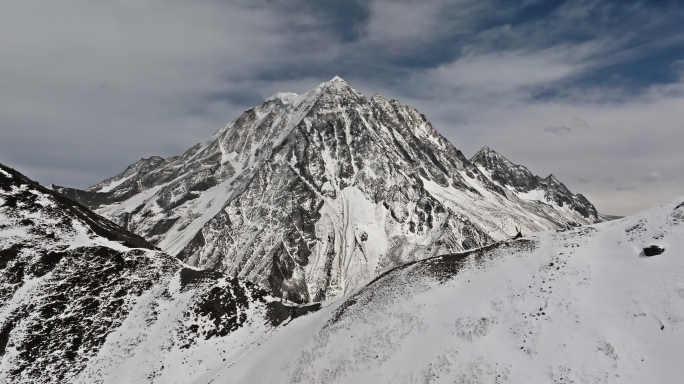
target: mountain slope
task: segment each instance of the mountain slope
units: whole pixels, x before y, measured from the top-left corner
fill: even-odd
[[[227,277],[216,271],[201,271],[186,267],[176,258],[155,250],[151,244],[52,191],[46,189],[10,168],[0,165],[0,377],[4,383],[102,382],[110,379],[114,382],[142,382],[161,377],[173,377],[185,382],[198,378],[210,367],[220,367],[223,359],[239,356],[281,323],[296,314],[295,310],[274,300],[262,289],[250,283]],[[237,339],[230,351],[216,342]],[[195,356],[201,360],[186,361],[188,356]],[[136,361],[132,369],[127,364]]]
[[[498,243],[482,249],[415,262],[388,272],[349,297],[332,302],[319,312],[294,321],[285,332],[279,332],[238,362],[212,378],[213,382],[230,383],[255,382],[284,383],[351,383],[364,382],[387,383],[650,383],[679,382],[684,374],[682,341],[684,332],[684,197],[659,207],[625,219],[575,229],[544,232],[520,240]],[[654,245],[665,250],[649,258],[643,250]]]
[[[58,191],[95,209],[98,213],[145,238],[188,263],[203,268],[213,268],[268,286],[274,294],[296,302],[320,301],[349,293],[391,268],[415,260],[476,247],[516,235],[516,227],[526,232],[596,223],[602,220],[592,205],[580,195],[573,195],[553,177],[529,184],[530,191],[544,191],[538,199],[509,188],[505,179],[492,177],[486,165],[470,161],[434,129],[425,116],[414,109],[378,95],[368,100],[338,77],[304,94],[277,94],[258,107],[249,110],[209,139],[177,157],[141,159],[121,174],[83,191],[54,187]]]
[[[513,192],[519,198],[525,200],[538,201],[553,205],[560,209],[577,213],[582,217],[601,217],[593,206],[582,194],[573,194],[553,175],[543,178],[533,175],[526,167],[514,164],[488,147],[484,147],[469,160],[488,175],[490,179],[502,187]]]
[[[17,172],[0,165],[0,285],[4,296],[0,304],[0,378],[12,383],[102,383],[143,382],[170,383],[429,382],[511,383],[584,382],[611,383],[677,382],[684,372],[680,344],[684,337],[684,257],[684,198],[640,214],[611,222],[539,233],[466,251],[410,262],[387,271],[343,298],[302,307],[277,301],[259,287],[212,270],[196,270],[159,251],[124,245],[136,237],[28,180]]]

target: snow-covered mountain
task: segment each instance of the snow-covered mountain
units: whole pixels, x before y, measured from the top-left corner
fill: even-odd
[[[296,302],[322,301],[354,291],[385,271],[416,260],[482,246],[515,235],[518,227],[524,233],[596,223],[605,219],[582,195],[574,195],[554,177],[540,178],[486,147],[469,160],[434,129],[425,116],[412,108],[376,94],[369,100],[337,77],[304,94],[279,93],[241,115],[205,142],[193,147],[179,157],[142,159],[120,174],[83,191],[59,187],[53,188],[146,239],[193,266],[216,269],[267,286],[274,294]]]
[[[682,342],[684,332],[684,198],[631,217],[600,224],[542,232],[465,251],[410,262],[383,273],[368,284],[340,298],[306,306],[282,303],[255,285],[212,270],[195,270],[88,210],[28,180],[18,172],[0,165],[0,344],[0,376],[5,383],[302,383],[412,382],[515,383],[616,383],[677,382],[684,375]]]
[[[185,266],[176,258],[155,250],[153,246],[141,238],[92,213],[88,209],[44,188],[10,168],[0,165],[0,383],[56,383],[89,382],[151,382],[161,376],[182,378],[181,382],[189,382],[207,374],[206,367],[219,367],[225,359],[234,360],[264,338],[282,322],[305,312],[306,308],[295,309],[275,300],[264,290],[250,283],[227,277],[217,271],[202,271]],[[255,336],[238,345],[227,346],[215,340],[234,334],[233,341],[245,334]],[[122,373],[129,381],[116,381]],[[164,354],[162,363],[155,357]]]

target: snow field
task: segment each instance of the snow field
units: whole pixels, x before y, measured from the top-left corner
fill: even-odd
[[[453,278],[441,284],[428,278],[412,279],[396,277],[382,290],[375,285],[364,288],[352,298],[363,304],[353,304],[335,321],[335,310],[348,305],[349,297],[338,299],[326,309],[296,320],[214,380],[221,383],[266,382],[278,383],[317,382],[354,383],[358,382],[501,383],[614,383],[679,382],[684,373],[682,341],[684,333],[684,207],[675,208],[684,198],[629,218],[568,231],[539,233],[529,239],[536,245],[533,251],[502,252],[481,263],[471,262]],[[666,249],[663,255],[644,257],[640,249],[656,243]],[[410,266],[392,274],[402,275]]]

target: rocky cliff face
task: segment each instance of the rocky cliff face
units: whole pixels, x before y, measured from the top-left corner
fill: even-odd
[[[552,176],[542,180],[485,147],[470,161],[434,129],[425,116],[410,107],[377,95],[368,100],[338,77],[302,95],[282,93],[249,110],[207,140],[178,157],[142,159],[118,175],[84,191],[53,187],[192,265],[220,270],[268,286],[274,294],[297,302],[320,301],[352,291],[386,270],[411,261],[471,248],[516,235],[515,227],[525,232],[580,225],[602,221],[593,206],[580,195],[574,195]]]
[[[294,313],[289,307],[273,300],[266,291],[250,283],[227,277],[217,271],[202,271],[186,267],[176,258],[155,250],[148,242],[52,191],[46,189],[10,168],[0,165],[0,376],[5,383],[101,382],[106,375],[115,383],[119,374],[125,373],[128,382],[152,381],[156,377],[169,373],[188,381],[205,371],[206,364],[217,365],[221,361],[245,350],[240,348],[227,352],[213,340],[232,336],[237,330],[258,329],[257,336],[243,343],[246,349]],[[203,361],[183,365],[180,357],[186,350],[189,355],[198,349]],[[132,360],[139,364],[135,370],[128,369],[123,362]],[[169,359],[174,362],[175,368],[170,367]]]
[[[594,206],[581,194],[573,194],[553,175],[543,178],[533,175],[526,167],[514,164],[488,147],[484,147],[469,160],[481,169],[494,182],[500,186],[512,192],[520,199],[540,201],[565,211],[578,214],[582,217],[596,219],[599,215]]]

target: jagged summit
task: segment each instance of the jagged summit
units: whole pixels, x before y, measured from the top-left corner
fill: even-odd
[[[336,76],[329,81],[319,84],[317,87],[306,93],[301,95],[291,92],[279,92],[266,99],[266,104],[270,101],[278,101],[285,105],[295,105],[303,102],[307,99],[314,99],[319,97],[325,93],[337,93],[342,92],[357,93],[348,83],[338,76]]]
[[[421,113],[411,107],[377,95],[368,100],[338,76],[301,95],[282,93],[248,110],[205,142],[194,146],[182,155],[167,159],[151,158],[134,164],[122,173],[84,191],[62,189],[68,194],[190,264],[205,268],[214,268],[268,285],[275,294],[299,302],[323,300],[349,292],[394,266],[435,255],[476,247],[513,235],[516,227],[528,232],[601,221],[590,202],[585,209],[567,209],[567,200],[581,204],[572,194],[553,187],[554,194],[545,194],[552,183],[539,181],[526,168],[514,165],[488,148],[470,161],[441,135]]]
[[[537,184],[537,177],[532,174],[526,167],[517,165],[487,146],[485,146],[476,153],[470,160],[471,162],[487,172],[490,173],[492,180],[505,187],[510,187],[519,192],[527,192],[536,188]]]
[[[471,156],[470,162],[477,163],[482,165],[487,164],[490,166],[499,166],[512,167],[516,166],[505,157],[489,147],[490,146],[483,146],[472,158]]]
[[[362,99],[367,102],[366,98],[359,92],[352,88],[350,84],[338,76],[335,76],[329,81],[322,83],[317,87],[313,90],[320,90],[319,92],[322,94],[333,94],[337,96],[337,97],[341,97],[350,101],[358,101]]]
[[[497,155],[499,154],[488,146],[483,146],[480,150],[479,149],[473,157],[474,158],[479,156],[477,155]]]
[[[544,179],[550,182],[557,184],[562,184],[555,176],[554,174],[550,174]]]
[[[351,89],[354,91],[350,84],[339,76],[334,76],[332,79],[319,85],[319,87],[325,86],[329,87],[333,87],[339,89]]]
[[[572,210],[585,217],[599,217],[598,213],[591,203],[581,194],[573,194],[552,174],[544,178],[532,174],[526,167],[514,164],[504,157],[490,148],[485,146],[471,158],[471,162],[479,166],[483,171],[488,173],[493,181],[517,194],[521,199],[532,199],[545,201],[561,208]]]

